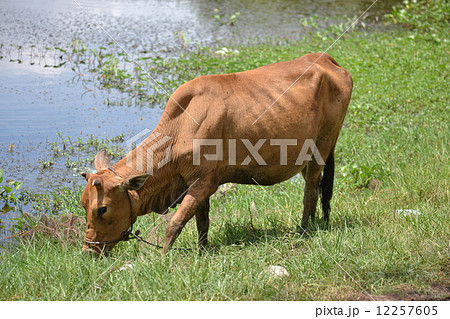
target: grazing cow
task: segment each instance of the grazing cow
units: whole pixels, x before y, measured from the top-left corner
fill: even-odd
[[[142,143],[116,164],[112,166],[106,151],[100,151],[95,158],[96,173],[82,174],[88,181],[80,200],[87,213],[87,227],[83,249],[98,252],[110,250],[136,221],[137,217],[152,212],[163,214],[171,207],[180,204],[167,227],[163,251],[169,250],[187,222],[195,216],[198,232],[200,248],[206,246],[209,223],[209,197],[217,191],[219,185],[230,182],[245,184],[270,185],[284,181],[301,172],[305,180],[302,229],[306,229],[309,217],[314,218],[319,192],[322,196],[322,208],[325,220],[329,219],[334,173],[334,150],[350,99],[352,90],[352,79],[350,73],[344,69],[328,54],[315,53],[303,56],[292,61],[276,63],[240,73],[201,76],[180,86],[172,95],[156,128]]]

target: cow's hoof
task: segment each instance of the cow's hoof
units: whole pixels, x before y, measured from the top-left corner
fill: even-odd
[[[307,228],[303,227],[299,227],[297,231],[297,233],[304,237],[308,237],[310,234],[310,233]]]

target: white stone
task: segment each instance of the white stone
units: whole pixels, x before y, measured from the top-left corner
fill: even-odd
[[[269,267],[269,272],[273,275],[280,277],[288,276],[290,275],[286,268],[279,266],[274,265]]]
[[[128,269],[132,269],[134,268],[132,264],[125,264],[120,268],[118,269],[121,271]]]
[[[410,209],[399,209],[395,211],[397,212],[395,213],[400,214],[404,216],[413,215],[421,215],[421,212],[416,210]]]

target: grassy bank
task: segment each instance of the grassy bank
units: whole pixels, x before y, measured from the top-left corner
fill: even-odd
[[[450,299],[449,192],[450,187],[449,144],[449,62],[448,39],[438,13],[417,22],[417,10],[425,8],[412,5],[403,12],[395,11],[390,19],[408,27],[370,35],[359,32],[345,35],[328,52],[354,76],[354,92],[336,152],[337,162],[336,183],[330,223],[328,227],[319,219],[308,238],[294,233],[301,219],[303,186],[302,178],[265,188],[241,185],[218,193],[212,198],[210,239],[211,247],[206,254],[200,255],[193,251],[173,251],[162,257],[159,251],[135,242],[120,243],[109,258],[94,259],[81,253],[83,223],[79,220],[46,219],[39,222],[30,217],[27,224],[39,226],[39,231],[29,230],[15,247],[0,254],[0,300],[298,300],[393,299]],[[197,75],[241,71],[274,62],[293,59],[305,53],[325,50],[337,37],[339,30],[314,32],[302,43],[266,44],[250,47],[237,47],[238,53],[223,55],[211,49],[202,49],[156,66],[155,72],[177,74],[167,85],[172,88]],[[71,212],[81,217],[84,213],[79,203],[80,190],[66,190],[60,193],[44,194],[36,203],[35,210],[50,214]],[[136,225],[152,242],[162,238],[165,222],[152,214],[139,219]],[[197,235],[194,222],[190,222],[176,242],[176,247],[195,247]],[[290,276],[276,277],[266,270],[273,265],[285,266]],[[129,263],[133,268],[119,269]],[[162,221],[161,228],[153,228]]]

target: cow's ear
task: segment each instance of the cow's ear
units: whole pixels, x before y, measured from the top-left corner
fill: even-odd
[[[86,180],[87,181],[88,181],[90,173],[82,172],[79,174],[84,177]]]
[[[139,175],[133,176],[125,180],[121,185],[123,189],[128,190],[137,190],[143,186],[149,176],[149,174],[142,174],[144,175]]]
[[[111,165],[110,159],[106,151],[101,149],[95,157],[94,164],[97,171],[98,172],[100,172],[102,170],[109,168]]]

